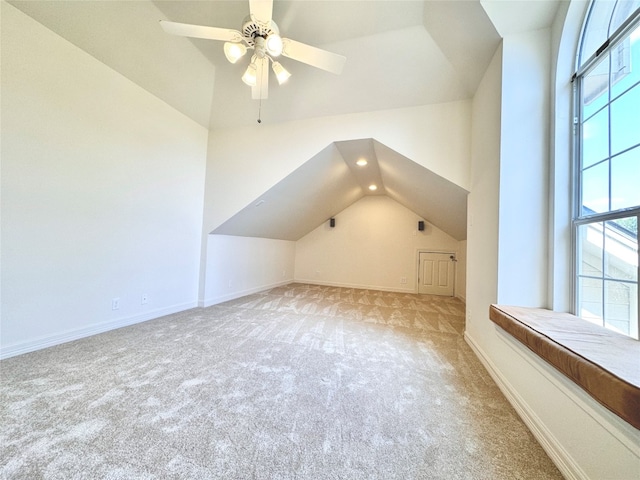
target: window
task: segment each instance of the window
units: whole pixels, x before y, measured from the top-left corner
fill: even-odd
[[[639,275],[638,228],[640,213],[640,0],[594,0],[590,6],[583,29],[577,60],[577,72],[575,76],[575,123],[576,147],[575,170],[576,188],[574,216],[576,271],[576,314],[589,321],[638,339],[639,327],[638,279]]]

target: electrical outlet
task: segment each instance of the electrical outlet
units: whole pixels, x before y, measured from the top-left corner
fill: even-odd
[[[401,277],[400,282],[402,284],[407,284],[407,277]]]
[[[230,279],[228,282],[228,288],[232,288],[232,282]]]
[[[148,303],[148,296],[145,292],[141,297],[141,305],[144,305]]]
[[[112,310],[118,310],[120,307],[120,299],[117,297],[112,299]]]

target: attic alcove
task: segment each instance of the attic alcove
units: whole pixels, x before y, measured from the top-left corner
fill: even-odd
[[[369,195],[387,196],[457,240],[465,240],[467,235],[467,191],[372,138],[333,142],[210,233],[216,235],[224,235],[297,241],[365,196]],[[368,163],[362,167],[355,163],[363,157]],[[368,187],[374,183],[378,188],[372,192]]]

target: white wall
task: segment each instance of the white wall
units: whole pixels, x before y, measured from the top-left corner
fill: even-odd
[[[488,320],[489,305],[497,301],[499,184],[500,180],[500,131],[501,121],[502,47],[498,48],[477,90],[473,102],[472,117],[471,189],[468,199],[467,274],[467,303],[466,336],[481,344],[485,343],[485,338],[493,335],[493,327]]]
[[[548,277],[546,252],[549,235],[540,233],[548,228],[540,225],[548,208],[544,186],[549,180],[545,163],[549,161],[539,145],[547,145],[548,132],[544,118],[548,113],[548,100],[539,93],[549,91],[551,55],[550,41],[551,31],[542,30],[505,37],[473,100],[471,193],[469,197],[468,267],[467,290],[467,327],[465,338],[474,349],[502,390],[567,478],[616,479],[636,478],[640,467],[640,432],[601,406],[581,389],[490,321],[488,317],[489,305],[498,301],[526,305],[545,306],[548,292],[544,279]],[[530,117],[515,129],[503,124],[521,118],[526,112]],[[531,171],[523,162],[532,162],[544,175]],[[531,176],[531,186],[520,176],[519,169]],[[537,79],[540,85],[529,84],[527,78]],[[523,135],[519,127],[531,135]],[[518,254],[526,257],[520,262]],[[521,88],[523,81],[529,88]],[[526,228],[522,235],[518,228]]]
[[[457,262],[455,284],[455,295],[466,302],[467,288],[467,240],[459,241],[459,245],[457,257]]]
[[[460,253],[460,243],[431,224],[425,221],[425,231],[417,231],[417,223],[422,218],[387,196],[365,196],[336,216],[336,226],[332,229],[327,222],[306,235],[296,243],[295,270],[295,280],[302,282],[416,293],[417,255],[418,250],[451,252]],[[464,264],[458,261],[457,268],[464,271]],[[402,277],[406,278],[407,284],[401,283]]]
[[[550,38],[548,30],[540,30],[518,35],[511,35],[503,42],[502,63],[502,81],[500,162],[498,262],[498,302],[504,304],[537,307],[547,307],[547,267],[548,210],[549,118]],[[527,288],[522,288],[519,280],[525,275]]]
[[[204,293],[201,305],[208,306],[277,286],[289,283],[293,280],[295,256],[295,242],[262,238],[244,237],[221,235],[208,235],[207,242],[206,275]]]
[[[2,267],[1,344],[4,357],[195,306],[197,302],[207,131],[202,127],[6,3],[2,1]],[[120,308],[112,311],[112,298],[120,298]],[[141,295],[148,295],[148,303],[141,305]]]
[[[548,304],[555,311],[570,312],[573,308],[573,300],[572,283],[565,280],[573,276],[573,259],[571,244],[572,193],[571,187],[572,182],[572,161],[573,97],[572,93],[573,85],[571,78],[574,72],[577,47],[589,0],[573,0],[569,2],[561,2],[551,32],[551,82],[552,90],[551,113],[549,196],[549,261]]]

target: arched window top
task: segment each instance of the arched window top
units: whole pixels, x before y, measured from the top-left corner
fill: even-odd
[[[587,15],[582,34],[578,56],[577,69],[579,70],[598,50],[627,20],[633,16],[634,12],[640,8],[640,0],[593,0]]]

